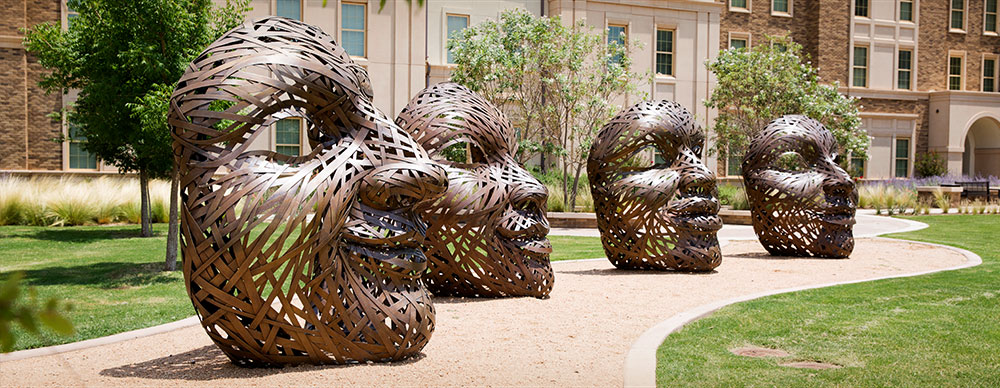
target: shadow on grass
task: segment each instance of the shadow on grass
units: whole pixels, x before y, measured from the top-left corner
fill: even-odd
[[[172,276],[173,272],[163,272],[163,263],[156,262],[151,263],[100,262],[85,265],[73,266],[58,266],[22,271],[25,275],[24,279],[27,284],[35,286],[46,285],[84,285],[97,286],[108,289],[113,289],[155,284],[177,282],[177,276]]]
[[[140,238],[141,229],[138,225],[133,228],[101,227],[88,227],[84,228],[68,227],[48,227],[37,229],[18,231],[13,233],[5,234],[5,237],[13,237],[49,241],[53,241],[73,243],[88,243],[101,240]],[[154,230],[152,238],[165,236],[165,234]]]
[[[103,376],[121,378],[138,378],[172,380],[207,381],[222,379],[233,379],[258,378],[283,373],[297,373],[321,370],[330,371],[346,368],[359,368],[366,367],[366,363],[341,365],[304,365],[285,367],[261,368],[247,368],[233,365],[219,348],[214,345],[209,345],[179,354],[102,370],[99,374]],[[379,365],[404,365],[416,362],[425,357],[424,353],[420,353],[414,357],[404,360]]]

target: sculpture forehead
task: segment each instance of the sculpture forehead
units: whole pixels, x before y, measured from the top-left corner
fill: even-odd
[[[399,116],[402,125],[415,135],[417,142],[431,152],[437,150],[452,138],[463,137],[475,143],[487,153],[511,153],[514,149],[515,134],[508,119],[502,112],[487,100],[466,87],[456,83],[447,82],[437,84],[425,89],[415,96]]]
[[[596,143],[596,150],[609,150],[602,152],[598,152],[598,160],[612,161],[620,158],[632,156],[622,153],[636,150],[650,143],[653,139],[665,137],[670,140],[668,144],[675,147],[679,146],[678,142],[690,145],[703,143],[704,135],[688,110],[678,103],[661,99],[660,101],[643,101],[620,113],[607,124],[599,134]]]
[[[829,153],[834,150],[836,142],[831,132],[816,120],[800,115],[788,115],[777,119],[768,124],[766,128],[751,141],[750,150],[760,152],[783,145],[793,145],[802,146],[810,144],[816,145],[821,152]]]

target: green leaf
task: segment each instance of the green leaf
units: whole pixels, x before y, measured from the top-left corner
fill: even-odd
[[[39,314],[39,319],[44,325],[58,334],[63,335],[72,335],[74,332],[74,327],[70,321],[55,310],[47,310]]]

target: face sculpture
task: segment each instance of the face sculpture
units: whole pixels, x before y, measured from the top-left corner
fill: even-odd
[[[271,17],[238,27],[217,40],[191,64],[172,95],[169,121],[182,182],[182,242],[184,275],[190,296],[208,336],[238,365],[326,363],[396,360],[415,354],[426,344],[434,328],[434,310],[419,277],[427,267],[418,243],[424,226],[411,210],[416,204],[437,198],[447,187],[445,171],[430,160],[409,135],[373,107],[368,75],[322,30],[293,20]],[[299,117],[306,125],[308,142],[300,157],[290,157],[250,145],[269,136],[269,126],[285,116]]]
[[[441,199],[422,212],[430,224],[424,246],[429,262],[429,272],[422,277],[424,282],[435,295],[494,297],[511,296],[547,297],[553,285],[553,272],[549,261],[550,245],[546,237],[550,228],[544,214],[547,197],[546,189],[515,160],[515,134],[505,116],[494,106],[467,88],[454,83],[441,83],[421,91],[399,115],[397,123],[416,138],[418,143],[434,158],[447,165],[449,182],[447,191]],[[445,156],[456,152],[459,162],[448,161]]]
[[[624,110],[603,127],[592,146],[587,167],[599,227],[604,248],[609,259],[617,268],[696,271],[710,271],[721,263],[721,255],[716,233],[722,226],[716,192],[715,176],[700,160],[705,137],[687,110],[678,103],[667,101],[644,101]],[[653,163],[635,161],[648,147],[653,147],[663,157],[663,162]]]
[[[743,175],[751,208],[754,229],[762,245],[773,255],[835,257],[848,257],[852,251],[854,244],[852,229],[858,195],[849,176],[836,162],[836,142],[832,134],[817,121],[800,115],[788,115],[773,121],[752,140],[743,162]]]

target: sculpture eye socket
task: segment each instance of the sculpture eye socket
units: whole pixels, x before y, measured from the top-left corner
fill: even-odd
[[[449,162],[456,165],[471,165],[489,163],[485,153],[480,147],[473,143],[465,141],[452,144],[436,152],[434,159]]]
[[[802,155],[796,152],[786,152],[778,156],[778,157],[773,163],[773,167],[788,172],[800,172],[808,170],[812,167],[803,157]]]

